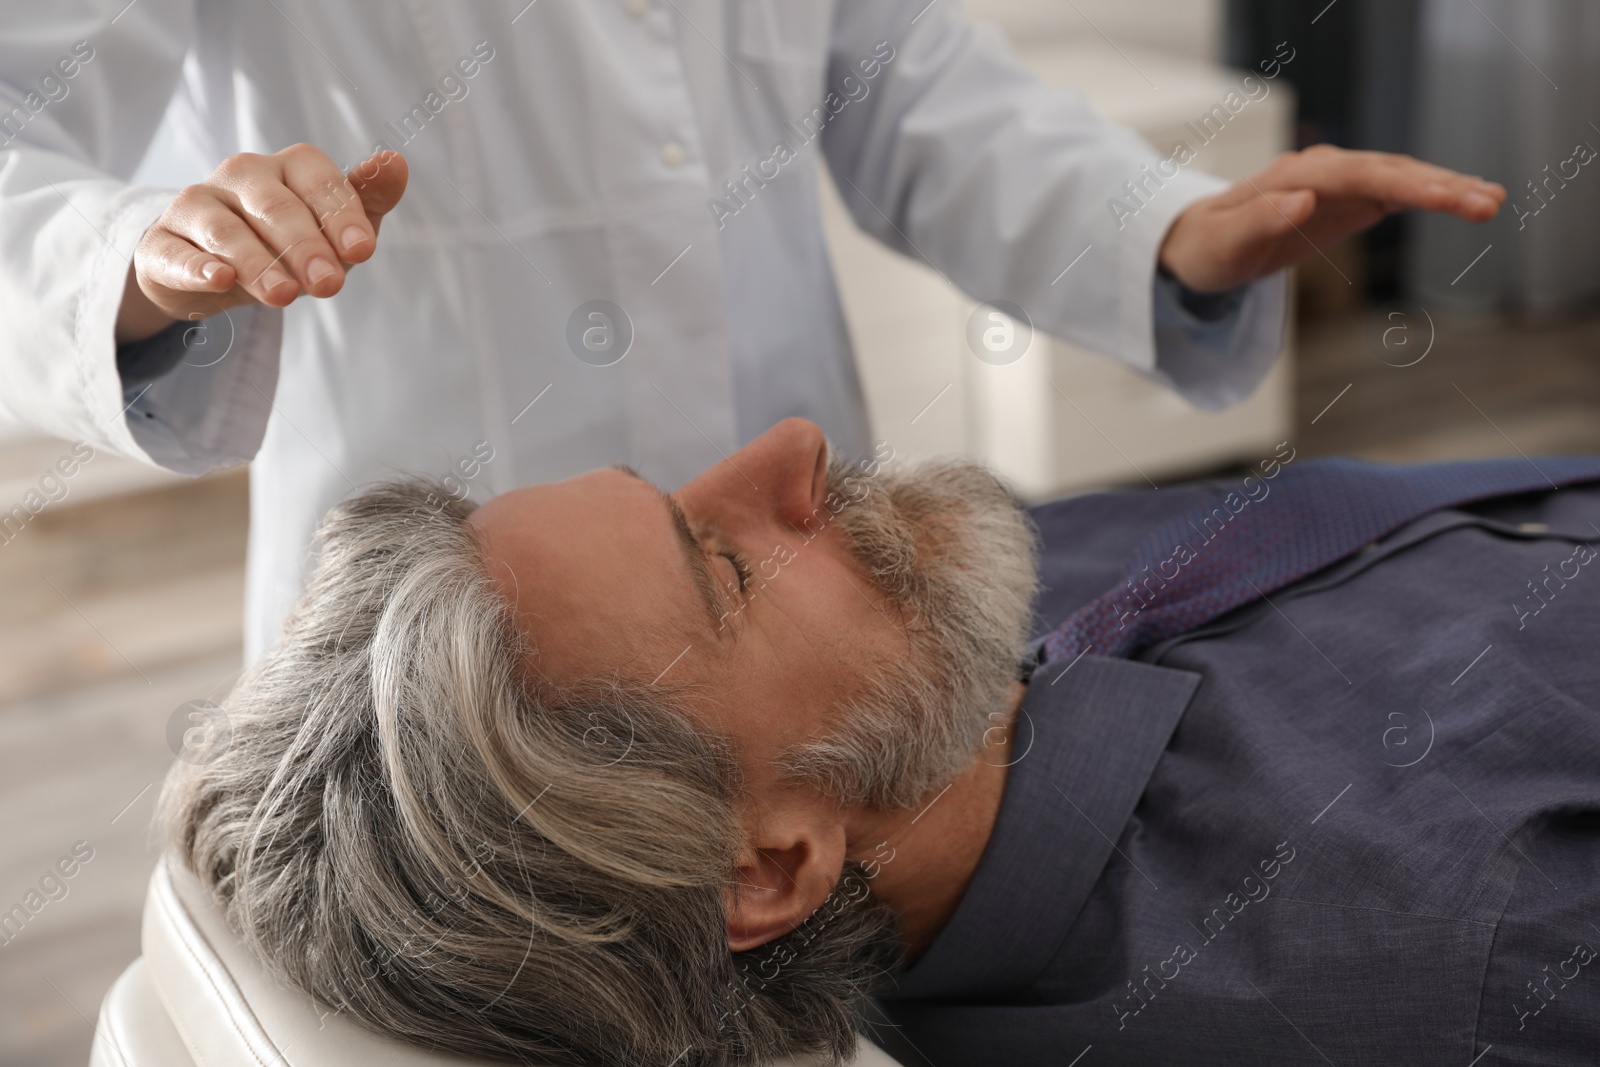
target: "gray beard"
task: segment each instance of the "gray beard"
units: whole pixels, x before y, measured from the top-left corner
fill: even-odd
[[[827,471],[828,489],[848,501],[833,519],[863,571],[890,602],[886,614],[905,637],[904,652],[866,670],[854,695],[837,709],[835,721],[823,737],[787,747],[777,762],[790,777],[814,784],[844,804],[866,804],[883,809],[910,809],[973,764],[1017,674],[1019,659],[1028,640],[1036,578],[1036,531],[1012,492],[980,464],[964,461],[933,461],[867,475],[834,458]]]

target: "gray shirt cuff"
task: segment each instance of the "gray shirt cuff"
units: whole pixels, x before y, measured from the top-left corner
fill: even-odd
[[[1267,375],[1283,349],[1287,311],[1287,275],[1282,272],[1220,294],[1196,293],[1157,271],[1152,282],[1153,314],[1156,342],[1156,358],[1153,376],[1176,390],[1200,409],[1217,410],[1236,404],[1251,394]]]
[[[1158,308],[1162,303],[1170,306],[1174,303],[1193,316],[1197,323],[1211,324],[1218,323],[1235,315],[1241,308],[1249,285],[1244,285],[1218,293],[1204,293],[1190,289],[1172,275],[1158,267],[1156,278],[1156,301]]]
[[[178,366],[187,351],[185,339],[187,333],[195,324],[179,320],[147,339],[117,346],[116,363],[124,391],[137,388],[161,378]]]

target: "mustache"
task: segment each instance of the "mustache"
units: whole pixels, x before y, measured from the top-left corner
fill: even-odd
[[[845,505],[834,517],[835,525],[844,538],[849,553],[869,580],[882,592],[898,603],[914,593],[912,577],[917,563],[917,529],[895,503],[893,489],[902,478],[884,470],[868,478],[847,461],[830,456],[825,475],[826,498],[839,497]]]
[[[906,642],[904,654],[860,667],[854,693],[843,702],[827,735],[788,747],[777,762],[789,777],[810,783],[844,803],[866,803],[881,808],[909,808],[956,776],[977,754],[992,711],[1012,683],[1026,638],[1036,584],[1037,534],[1013,492],[981,465],[965,461],[930,461],[865,477],[847,463],[830,460],[825,474],[829,495],[836,503],[830,519],[859,568],[896,608]]]
[[[1033,573],[1038,545],[1023,504],[1008,485],[979,463],[963,460],[930,460],[865,476],[846,461],[830,457],[825,474],[826,491],[845,502],[833,519],[851,555],[868,579],[898,606],[934,626],[954,622],[954,613],[971,611],[982,598],[974,595],[986,569],[1009,571],[1008,578],[1016,582],[1018,568]]]

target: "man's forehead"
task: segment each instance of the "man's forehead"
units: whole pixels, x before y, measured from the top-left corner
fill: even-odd
[[[652,488],[609,467],[560,482],[520,487],[495,496],[474,511],[469,521],[481,531],[491,566],[531,572],[526,577],[563,578],[561,568],[586,559],[598,564],[620,552],[639,551],[660,540],[667,523]]]
[[[610,669],[622,663],[581,663],[583,650],[599,650],[617,642],[620,630],[637,634],[664,626],[678,632],[709,626],[696,608],[695,592],[674,521],[660,492],[631,473],[607,467],[566,481],[519,488],[492,498],[473,513],[472,520],[483,534],[489,570],[515,608],[517,621],[535,646],[574,669]]]

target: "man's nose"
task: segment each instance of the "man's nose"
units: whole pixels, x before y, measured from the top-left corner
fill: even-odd
[[[788,418],[778,423],[725,460],[710,467],[678,493],[684,511],[735,526],[740,517],[761,515],[798,526],[822,504],[826,484],[827,444],[820,427],[803,418]]]

